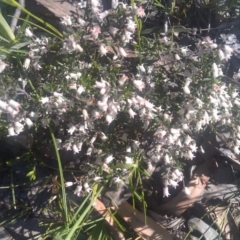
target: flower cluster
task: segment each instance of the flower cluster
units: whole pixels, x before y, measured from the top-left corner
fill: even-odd
[[[221,65],[231,57],[233,50],[228,46],[219,46],[208,37],[198,44],[194,53],[186,46],[176,49],[174,55],[168,51],[169,45],[169,39],[165,36],[156,40],[149,38],[147,42],[137,34],[141,30],[140,19],[146,16],[143,5],[132,6],[116,1],[112,1],[112,9],[103,11],[99,0],[92,0],[87,3],[80,3],[79,8],[85,8],[78,18],[67,16],[62,17],[62,24],[67,25],[73,32],[62,41],[57,49],[50,53],[52,39],[44,37],[38,38],[27,28],[25,34],[31,41],[29,55],[24,61],[23,67],[25,72],[29,77],[36,76],[32,81],[35,90],[40,96],[39,100],[34,102],[36,92],[32,93],[28,85],[25,90],[33,97],[29,100],[21,99],[22,105],[13,100],[0,100],[0,108],[2,112],[11,116],[9,131],[9,135],[16,135],[23,131],[25,123],[30,128],[33,124],[32,120],[46,129],[50,123],[55,126],[59,148],[74,152],[74,157],[85,156],[92,167],[90,183],[94,181],[103,171],[113,177],[125,178],[139,155],[146,164],[146,169],[151,173],[158,162],[162,167],[162,179],[164,187],[163,191],[165,198],[169,196],[169,186],[176,188],[183,177],[181,166],[181,159],[192,160],[198,151],[203,151],[201,145],[197,145],[195,139],[196,135],[205,130],[210,125],[220,124],[229,125],[234,133],[235,138],[228,139],[228,145],[235,153],[239,155],[240,137],[238,111],[240,104],[239,92],[231,85],[227,85],[220,81],[220,76],[224,75]],[[80,196],[82,190],[92,191],[87,182],[82,185],[76,181],[77,187],[74,193]],[[162,58],[171,56],[174,62],[165,64],[163,60],[159,61],[159,54]],[[21,105],[32,110],[28,113],[21,110]],[[0,61],[0,72],[4,72],[5,64]],[[54,53],[56,58],[47,59]],[[66,183],[67,187],[74,183]],[[204,61],[209,62],[207,66]]]

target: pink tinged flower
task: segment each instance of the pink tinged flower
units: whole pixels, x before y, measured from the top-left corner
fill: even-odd
[[[29,58],[27,58],[24,60],[23,67],[23,68],[28,69],[31,61]]]
[[[163,197],[169,197],[170,196],[168,187],[166,185],[163,189]]]
[[[25,122],[30,129],[33,125],[33,123],[30,118],[26,118],[25,121]]]
[[[13,136],[17,135],[14,130],[14,126],[13,128],[12,126],[8,128],[8,136]]]
[[[91,30],[92,37],[95,39],[97,39],[99,34],[101,33],[101,28],[98,26],[97,25],[93,26],[93,28]]]
[[[112,154],[110,155],[106,158],[105,157],[105,161],[103,161],[107,164],[111,163],[114,158]]]
[[[135,12],[138,17],[142,18],[146,16],[145,12],[141,4],[139,7],[135,9]]]
[[[128,78],[125,74],[122,74],[121,78],[118,80],[119,85],[121,85],[121,86],[125,83]]]
[[[101,56],[106,55],[108,51],[105,46],[104,44],[100,44],[99,51]]]
[[[0,73],[2,73],[6,67],[7,66],[9,66],[7,64],[0,60]]]
[[[136,112],[134,112],[130,107],[128,110],[128,112],[130,116],[130,118],[134,118],[135,114],[136,116]]]
[[[141,80],[133,80],[133,83],[136,88],[140,91],[142,91],[145,87],[145,83]]]
[[[108,108],[108,104],[105,102],[98,101],[97,104],[100,110],[104,112],[106,112]]]
[[[122,48],[124,47],[119,47],[118,49],[120,54],[122,57],[126,57],[127,55],[126,51]]]
[[[79,198],[81,196],[82,188],[82,186],[78,185],[77,184],[76,190],[75,188],[74,194],[78,196]]]
[[[68,130],[68,132],[71,136],[73,134],[76,129],[76,127],[75,126],[71,126]]]

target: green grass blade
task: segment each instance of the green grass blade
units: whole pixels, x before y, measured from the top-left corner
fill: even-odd
[[[80,224],[82,224],[82,223],[87,215],[91,209],[92,208],[92,204],[95,200],[100,194],[103,189],[103,187],[101,187],[92,200],[86,208],[79,218],[73,226],[65,239],[66,240],[71,240],[73,236],[73,235],[77,229],[78,229]]]
[[[58,37],[58,38],[62,38],[63,36],[57,29],[50,24],[46,22],[40,18],[36,16],[23,7],[22,5],[17,2],[13,0],[0,0],[2,2],[8,5],[18,8],[23,12],[37,20],[39,22],[43,24],[48,28],[52,30]]]
[[[0,12],[0,30],[1,38],[4,39],[5,39],[10,42],[14,42],[15,40],[15,36],[12,31],[10,27],[3,16],[2,15]]]

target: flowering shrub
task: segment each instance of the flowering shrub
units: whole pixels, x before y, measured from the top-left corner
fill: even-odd
[[[142,5],[129,5],[113,1],[111,10],[102,11],[99,0],[93,0],[78,5],[84,13],[77,18],[67,16],[63,17],[62,24],[66,25],[71,34],[65,36],[63,42],[46,36],[36,37],[29,27],[25,29],[25,38],[30,40],[28,56],[20,62],[9,63],[5,60],[0,62],[1,82],[2,93],[0,103],[1,117],[8,120],[8,136],[18,135],[31,128],[40,129],[52,128],[56,139],[57,148],[72,151],[76,157],[85,155],[91,170],[81,186],[77,186],[75,193],[80,197],[82,188],[88,193],[92,182],[102,180],[103,172],[107,173],[107,178],[118,177],[127,181],[127,177],[139,162],[151,174],[156,164],[160,163],[162,167],[162,178],[164,185],[164,196],[169,197],[168,186],[177,187],[179,182],[183,180],[182,159],[192,160],[198,151],[203,151],[202,147],[196,144],[195,137],[210,126],[215,132],[218,124],[229,125],[232,134],[225,144],[236,153],[239,154],[240,139],[239,114],[240,99],[235,84],[227,84],[221,81],[223,63],[231,57],[233,49],[227,45],[219,46],[208,37],[192,48],[174,45],[166,36],[155,35],[146,37],[141,36],[142,19],[148,16]],[[170,62],[163,60],[169,56],[173,56]],[[72,186],[73,182],[65,185]]]

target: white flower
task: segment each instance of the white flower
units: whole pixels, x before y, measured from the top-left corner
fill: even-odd
[[[64,25],[71,26],[72,24],[71,17],[69,16],[64,16],[61,21],[62,24]]]
[[[71,126],[69,130],[68,128],[68,132],[71,136],[73,133],[76,129],[76,127],[75,126]]]
[[[100,5],[100,4],[99,0],[91,0],[91,5],[95,7],[101,6]]]
[[[0,100],[0,108],[1,110],[5,110],[6,112],[8,105],[8,104]]]
[[[89,147],[87,150],[86,154],[87,156],[91,156],[93,149],[93,147]]]
[[[129,19],[128,17],[126,26],[128,31],[133,32],[135,31],[136,27],[136,25],[134,21],[130,18]]]
[[[17,122],[14,123],[14,129],[17,134],[18,134],[23,131],[24,127],[24,125],[17,121]]]
[[[69,187],[74,185],[76,183],[72,182],[66,182],[65,185],[65,187]]]
[[[132,140],[132,146],[134,150],[137,150],[139,148],[140,144],[140,142],[136,140]]]
[[[166,154],[164,158],[165,160],[165,164],[170,164],[171,162],[170,163],[170,158],[168,154]]]
[[[30,30],[28,26],[25,30],[25,36],[29,37],[33,37],[33,34]]]
[[[170,183],[168,184],[174,187],[175,189],[178,185],[179,184],[175,181],[171,179],[167,181]]]
[[[122,48],[124,47],[119,47],[118,49],[120,54],[122,57],[126,57],[127,55],[126,51]]]
[[[9,66],[1,60],[0,61],[0,73],[2,73],[6,67],[7,66]]]
[[[129,157],[125,156],[125,163],[128,164],[133,164],[134,162],[132,157]]]
[[[185,187],[184,186],[184,191],[186,195],[190,195],[191,192],[190,192],[189,188]]]
[[[240,154],[239,147],[240,146],[235,146],[234,149],[233,149],[235,154],[238,155]]]
[[[212,115],[214,120],[217,121],[219,120],[218,111],[217,109],[212,109]]]
[[[143,65],[143,64],[139,65],[136,67],[143,73],[147,72],[146,71]]]
[[[107,164],[111,163],[114,158],[113,155],[109,155],[105,160],[106,165]]]
[[[49,102],[49,98],[47,97],[42,97],[40,100],[41,103],[44,104]]]
[[[128,111],[128,112],[130,116],[130,118],[134,118],[135,114],[136,116],[136,112],[134,112],[130,107]]]
[[[106,121],[108,124],[109,125],[114,119],[113,115],[111,114],[107,114],[105,117]]]
[[[189,145],[192,140],[193,142],[193,140],[188,134],[187,136],[184,143],[186,143],[184,144],[188,146]]]
[[[225,58],[225,56],[222,50],[220,49],[218,49],[218,57],[220,61],[224,60]]]
[[[136,88],[140,91],[142,91],[145,87],[145,83],[141,80],[133,80],[133,83]]]
[[[186,93],[184,94],[190,94],[191,93],[189,88],[189,84],[190,84],[192,80],[189,78],[187,78],[185,82],[185,84],[183,88],[184,92]]]
[[[129,144],[126,148],[126,152],[129,153],[131,153],[131,146]],[[125,139],[125,141],[126,141],[126,140]]]
[[[90,118],[89,117],[89,116],[86,110],[87,109],[84,109],[82,110],[83,118],[85,121]]]
[[[28,126],[30,129],[33,125],[33,123],[30,118],[26,118],[25,121],[25,122]]]
[[[29,58],[26,58],[23,64],[23,68],[28,69],[31,61]]]
[[[74,194],[78,196],[79,198],[81,196],[82,188],[82,186],[78,185],[77,184],[76,190],[75,188]]]
[[[104,44],[100,44],[99,51],[101,55],[101,56],[106,55],[108,51],[105,46]]]
[[[80,85],[77,90],[78,95],[81,95],[85,90],[85,88],[81,85]]]
[[[109,29],[110,35],[111,33],[114,37],[116,34],[116,33],[120,30],[112,26],[110,26]]]
[[[35,120],[37,120],[39,117],[40,116],[39,113],[35,112],[30,112],[29,116],[33,118]]]
[[[86,192],[90,193],[92,190],[89,186],[89,185],[86,181],[83,185],[84,188]]]
[[[9,127],[8,130],[8,136],[12,136],[17,135],[14,130],[14,127]]]
[[[167,197],[170,196],[168,187],[166,185],[163,189],[163,197]]]
[[[109,138],[102,132],[100,132],[100,136],[101,140],[105,141]]]
[[[217,78],[219,76],[219,72],[218,67],[215,62],[214,64],[213,62],[212,66],[213,78]]]
[[[72,149],[74,153],[75,154],[79,153],[79,150],[76,144],[75,143],[72,147]]]
[[[177,54],[174,55],[174,56],[177,61],[179,61],[181,59],[179,55]]]

